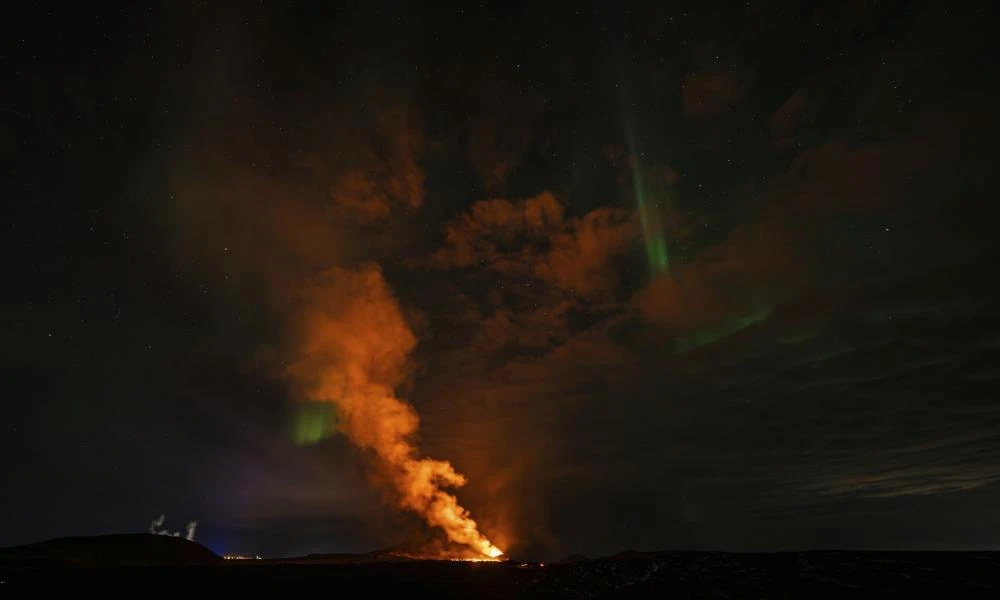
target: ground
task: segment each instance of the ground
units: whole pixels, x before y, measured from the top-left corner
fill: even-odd
[[[129,552],[116,560],[102,543],[102,564],[67,558],[66,543],[60,544],[57,560],[40,560],[39,545],[30,547],[31,560],[24,560],[25,551],[0,551],[0,597],[81,595],[106,597],[244,595],[274,594],[284,596],[313,592],[336,597],[474,598],[481,600],[496,598],[880,598],[995,597],[1000,585],[1000,552],[883,552],[827,551],[774,553],[667,552],[652,553],[629,552],[596,560],[579,557],[553,564],[517,562],[479,563],[440,561],[369,562],[346,557],[292,561],[222,561],[210,553],[192,550],[194,544],[172,537],[177,559],[187,564],[173,564],[165,545],[157,540],[155,558],[146,560],[132,539],[114,542]]]

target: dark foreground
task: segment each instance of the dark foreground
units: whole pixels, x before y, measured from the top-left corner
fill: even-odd
[[[0,550],[0,597],[217,597],[256,596],[292,597],[312,593],[341,598],[457,598],[481,600],[493,598],[927,598],[1000,598],[1000,553],[876,552],[825,551],[769,554],[740,554],[688,552],[626,553],[612,557],[546,565],[526,563],[473,563],[430,561],[366,562],[307,560],[285,562],[255,561],[221,561],[216,557],[186,550],[181,564],[152,564],[155,560],[71,562],[61,561],[6,560]]]

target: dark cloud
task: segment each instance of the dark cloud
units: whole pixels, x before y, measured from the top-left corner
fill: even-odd
[[[468,159],[483,182],[486,191],[492,194],[504,191],[509,179],[521,165],[522,159],[533,143],[545,146],[548,141],[538,139],[540,132],[544,138],[544,101],[533,94],[526,95],[491,81],[489,91],[484,94],[480,111],[472,117],[468,132],[467,153]]]
[[[780,142],[787,140],[795,131],[803,120],[807,105],[807,94],[800,89],[794,93],[775,113],[772,117],[770,123],[770,134]]]
[[[694,118],[709,118],[742,102],[748,92],[753,80],[752,73],[724,72],[714,73],[700,72],[688,75],[681,85],[681,104],[683,112],[686,116]]]
[[[447,226],[445,246],[434,252],[428,260],[415,262],[439,269],[483,267],[493,270],[505,277],[536,280],[569,294],[595,298],[606,298],[614,294],[618,285],[615,263],[628,249],[635,236],[635,225],[630,214],[620,209],[600,208],[579,217],[565,218],[565,208],[550,191],[537,196],[513,201],[494,199],[475,202],[469,210]]]
[[[474,450],[471,456],[493,455],[497,462],[479,469],[532,465],[486,504],[502,513],[505,501],[520,504],[521,495],[551,497],[549,506],[518,505],[514,519],[547,524],[547,534],[519,539],[528,546],[555,543],[559,551],[585,544],[554,514],[564,510],[600,528],[609,525],[600,490],[635,488],[669,506],[699,534],[660,524],[685,545],[764,548],[760,540],[722,525],[731,510],[775,527],[806,507],[832,518],[841,499],[883,501],[870,509],[888,516],[907,498],[991,488],[995,481],[991,443],[996,434],[989,403],[952,405],[958,389],[949,373],[961,372],[984,391],[996,385],[995,379],[970,365],[987,364],[994,333],[968,331],[958,323],[994,322],[993,311],[980,301],[981,286],[955,285],[964,275],[944,272],[916,280],[902,279],[891,285],[860,286],[843,296],[819,295],[775,308],[768,319],[678,356],[662,336],[619,319],[585,330],[534,358],[522,356],[485,372],[475,364],[480,355],[447,362],[430,372],[425,385],[462,397],[475,422],[459,425],[430,403],[432,437],[451,448],[477,448],[476,436],[505,440],[525,436],[538,441],[529,448],[509,447],[502,451]],[[614,527],[631,525],[626,506],[605,500],[625,510]],[[738,505],[722,498],[733,488],[742,490]],[[901,533],[891,541],[872,539],[858,544],[906,543]],[[966,300],[942,306],[936,300],[943,295]],[[729,531],[720,537],[710,534],[713,521]],[[836,544],[835,537],[818,536],[815,545]],[[908,300],[922,295],[927,299],[918,307]],[[621,534],[642,541],[641,531]],[[695,512],[683,518],[685,505]],[[945,337],[942,328],[957,328]]]
[[[959,157],[957,143],[977,127],[978,120],[945,108],[927,116],[912,133],[895,142],[856,143],[837,140],[806,149],[791,160],[787,172],[776,178],[758,195],[756,210],[732,229],[724,239],[685,257],[669,275],[656,278],[636,293],[632,302],[649,321],[677,329],[713,326],[723,331],[749,319],[762,318],[773,305],[783,302],[806,288],[841,282],[844,273],[868,274],[873,265],[870,257],[899,251],[892,235],[896,211],[907,210],[912,215],[908,227],[921,227],[932,236],[934,207],[940,199],[926,194],[924,183],[935,170],[951,168]],[[855,235],[865,222],[871,223],[865,237],[859,240]],[[670,240],[682,245],[683,239],[674,235]],[[921,251],[908,248],[915,260]]]
[[[422,134],[412,124],[406,111],[400,108],[387,108],[372,105],[371,110],[376,114],[373,138],[366,143],[352,145],[345,154],[349,153],[348,168],[336,176],[330,187],[330,195],[334,205],[348,215],[363,221],[376,221],[386,219],[391,212],[399,207],[417,209],[424,201],[424,174],[419,164],[423,148]]]

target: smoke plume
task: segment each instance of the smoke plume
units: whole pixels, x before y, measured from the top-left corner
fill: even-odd
[[[368,262],[356,269],[336,268],[326,272],[315,284],[302,291],[298,327],[301,336],[296,360],[288,367],[287,374],[298,389],[311,401],[333,403],[339,414],[339,428],[358,447],[372,452],[379,467],[391,482],[401,506],[418,514],[430,525],[442,529],[451,542],[466,545],[484,555],[495,557],[502,553],[480,533],[472,517],[445,488],[462,486],[467,481],[449,462],[420,457],[413,438],[419,426],[419,419],[413,407],[396,396],[395,390],[407,376],[410,353],[417,341],[378,266]]]
[[[181,531],[172,532],[162,527],[165,521],[165,515],[161,514],[152,521],[148,529],[148,533],[158,535],[164,535],[174,537],[183,537],[190,541],[194,541],[198,521],[190,521],[185,527],[185,531],[182,535]]]
[[[350,114],[352,105],[367,107],[354,119],[337,119],[335,136],[325,136],[288,159],[263,160],[269,149],[234,143],[238,133],[254,129],[238,122],[217,140],[212,132],[199,132],[195,139],[209,138],[204,150],[181,151],[174,164],[170,223],[176,235],[170,241],[183,270],[200,270],[227,283],[218,294],[257,295],[273,309],[291,342],[280,356],[280,370],[299,400],[329,404],[331,425],[374,458],[379,478],[389,481],[398,505],[421,516],[431,526],[441,528],[451,541],[492,557],[501,554],[479,531],[466,510],[443,488],[461,486],[466,480],[447,462],[420,457],[414,440],[420,422],[412,406],[395,396],[397,387],[406,381],[416,340],[377,263],[345,268],[384,243],[370,228],[377,221],[392,229],[394,220],[422,206],[424,177],[419,165],[422,135],[404,104],[381,92],[364,101],[345,104],[343,114]],[[249,169],[225,156],[271,163],[271,169]],[[327,429],[320,427],[297,437],[300,443],[319,440]],[[288,155],[284,146],[274,156]]]

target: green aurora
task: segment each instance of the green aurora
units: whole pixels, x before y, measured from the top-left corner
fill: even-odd
[[[291,433],[294,443],[299,446],[307,446],[316,444],[336,434],[337,418],[335,408],[331,403],[313,403],[305,403],[298,406],[292,421]]]
[[[626,126],[634,193],[642,230],[643,239],[650,275],[654,277],[669,273],[669,257],[665,234],[658,202],[654,202],[649,198],[643,181],[642,172],[631,123]]]

